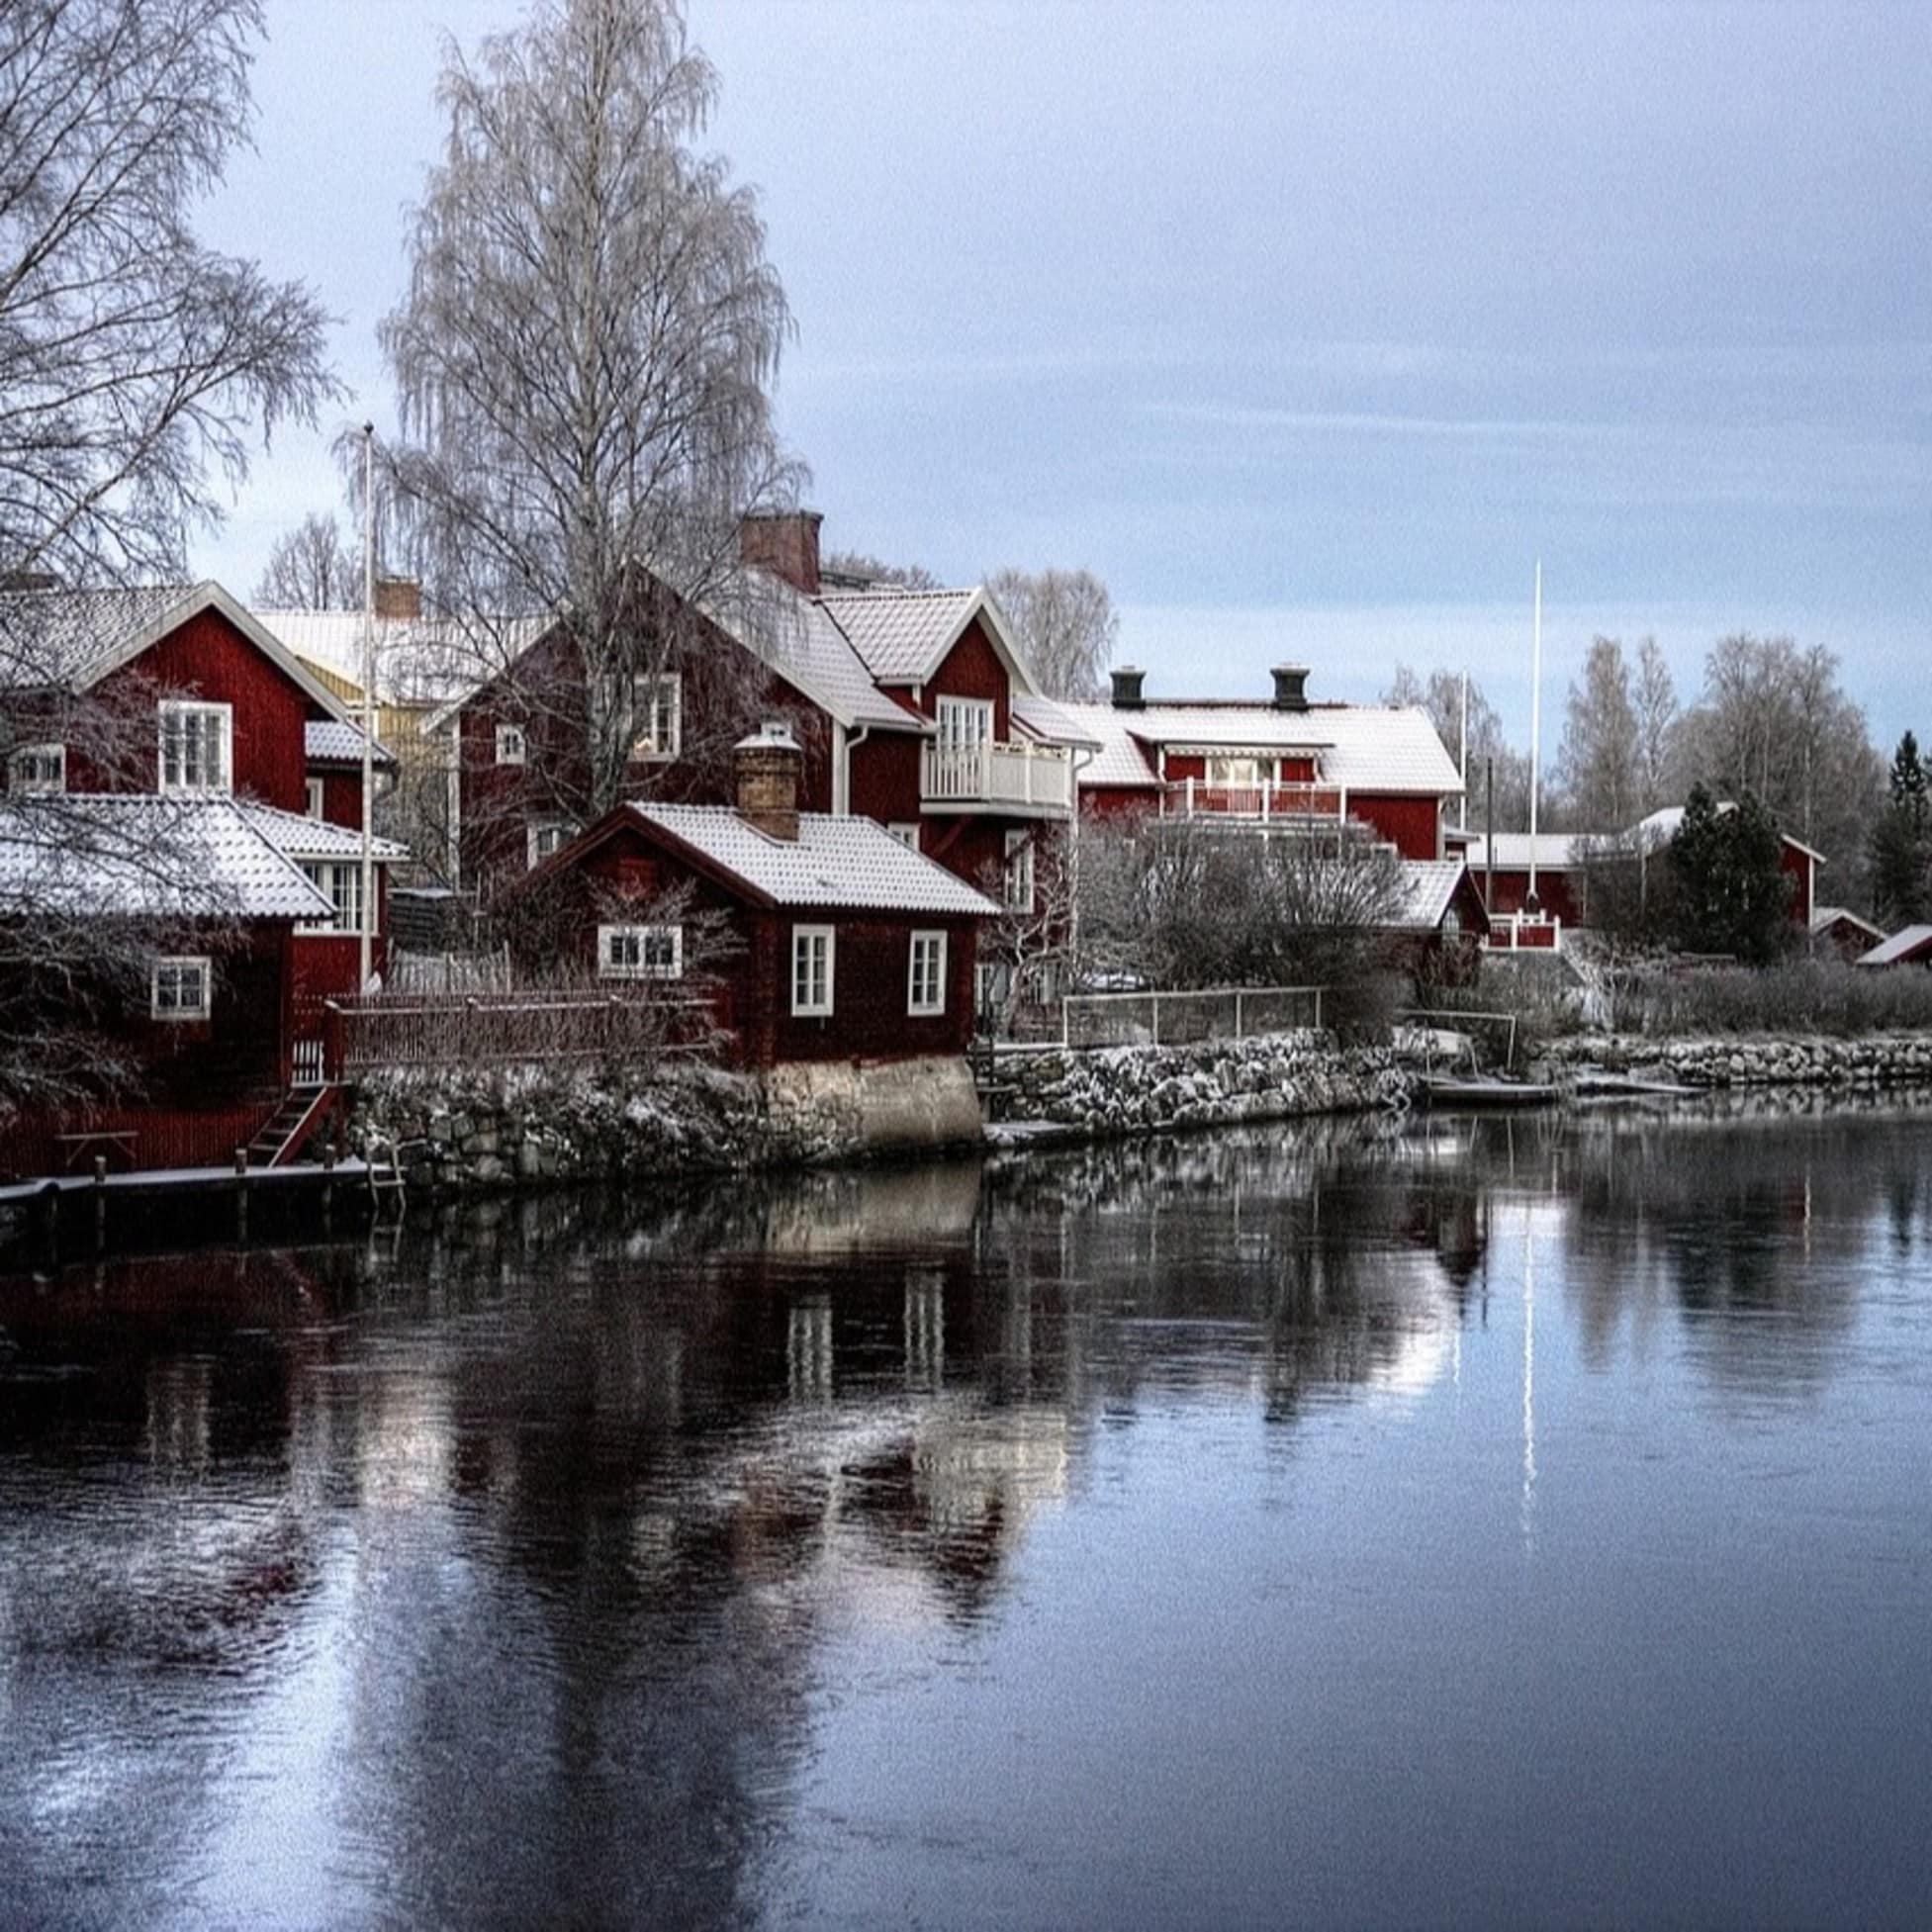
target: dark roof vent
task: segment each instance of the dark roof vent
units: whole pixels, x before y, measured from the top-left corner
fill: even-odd
[[[1310,708],[1305,687],[1309,671],[1307,666],[1285,664],[1272,667],[1273,690],[1273,704],[1276,709],[1291,712],[1305,712]]]
[[[1143,682],[1146,674],[1142,669],[1130,666],[1114,668],[1111,673],[1113,708],[1125,710],[1144,710]]]

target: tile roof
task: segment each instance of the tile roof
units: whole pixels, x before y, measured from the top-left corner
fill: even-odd
[[[1401,865],[1404,904],[1389,922],[1394,929],[1409,931],[1433,931],[1440,926],[1462,877],[1469,870],[1459,858],[1434,861],[1402,861]]]
[[[163,625],[175,611],[195,602],[202,586],[179,583],[119,589],[31,591],[0,595],[0,687],[35,688],[48,685],[83,686],[110,665],[118,648],[130,637]]]
[[[992,916],[999,910],[990,899],[931,860],[909,849],[868,818],[801,813],[796,842],[778,840],[748,823],[729,807],[632,803],[626,808],[749,885],[761,897],[782,906]]]
[[[1100,742],[1086,725],[1079,721],[1067,705],[1038,694],[1025,694],[1015,691],[1011,699],[1011,712],[1016,723],[1033,738],[1050,743],[1078,745],[1099,748]]]
[[[1856,964],[1862,966],[1881,966],[1902,962],[1932,946],[1932,925],[1922,923],[1907,926],[1859,957]]]
[[[704,613],[841,723],[901,731],[927,732],[931,725],[881,690],[848,636],[822,604],[764,572],[739,572],[719,596],[704,602]]]
[[[0,918],[27,918],[52,911],[70,917],[307,919],[332,915],[333,907],[251,820],[250,809],[228,799],[182,799],[144,794],[106,795],[64,794],[0,803]]]
[[[355,859],[361,855],[361,829],[278,809],[255,801],[238,799],[234,802],[252,829],[286,857],[298,860]],[[379,863],[401,862],[410,858],[409,847],[392,840],[372,837],[372,857]]]
[[[1419,708],[1318,704],[1303,712],[1284,711],[1267,704],[1150,704],[1140,710],[1125,710],[1103,703],[1059,706],[1102,750],[1081,774],[1081,786],[1150,787],[1160,783],[1146,748],[1159,745],[1221,747],[1268,752],[1307,749],[1319,754],[1322,782],[1365,791],[1425,793],[1437,796],[1461,792],[1461,780],[1426,713]]]
[[[888,684],[923,683],[984,599],[978,588],[918,591],[895,588],[862,592],[841,592],[823,595],[818,601],[844,633],[874,679]]]
[[[305,730],[305,752],[309,762],[359,762],[362,756],[363,734],[359,727],[336,720],[308,720]],[[396,762],[393,754],[377,740],[373,748],[373,757],[378,764],[392,765]]]

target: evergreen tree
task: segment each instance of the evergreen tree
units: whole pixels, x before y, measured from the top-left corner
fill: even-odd
[[[1907,729],[1896,748],[1889,773],[1887,804],[1873,829],[1871,844],[1874,906],[1880,917],[1897,926],[1924,922],[1932,908],[1932,792],[1928,786],[1928,774],[1913,733]]]
[[[1748,791],[1735,807],[1720,806],[1703,785],[1694,786],[1668,854],[1675,883],[1678,944],[1690,952],[1729,955],[1751,965],[1767,965],[1782,949],[1789,935],[1787,916],[1793,885],[1781,869],[1782,843],[1774,821],[1761,802]]]

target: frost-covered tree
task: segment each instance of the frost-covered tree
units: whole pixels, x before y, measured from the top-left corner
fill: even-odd
[[[277,537],[251,598],[259,608],[324,610],[358,608],[365,598],[360,552],[344,541],[337,518],[311,512],[299,525]]]
[[[717,101],[718,73],[689,39],[678,0],[537,0],[521,28],[486,39],[474,58],[449,46],[438,91],[448,133],[409,228],[410,291],[380,331],[401,404],[403,439],[382,456],[397,538],[434,605],[466,626],[485,674],[503,667],[511,615],[551,618],[576,670],[525,693],[581,741],[582,758],[555,765],[574,792],[556,804],[589,819],[621,797],[631,777],[642,693],[704,635],[690,614],[698,604],[724,611],[746,575],[736,569],[739,516],[790,502],[802,473],[779,446],[768,396],[792,324],[752,188],[732,183],[725,160],[695,150]]]
[[[1117,642],[1120,621],[1105,584],[1089,570],[1048,569],[1034,573],[1006,567],[989,575],[987,587],[1009,621],[1022,651],[1047,695],[1080,702],[1100,698]]]
[[[1486,779],[1493,774],[1497,831],[1527,829],[1531,770],[1528,755],[1509,745],[1501,718],[1473,678],[1467,685],[1468,708],[1467,826],[1478,832],[1488,831]],[[1383,702],[1426,710],[1452,761],[1458,757],[1462,742],[1463,673],[1436,667],[1424,679],[1408,664],[1398,664],[1391,686],[1383,692]]]
[[[1600,635],[1593,639],[1586,656],[1582,679],[1570,685],[1555,780],[1575,824],[1600,833],[1624,829],[1640,815],[1639,739],[1628,667],[1619,640]]]

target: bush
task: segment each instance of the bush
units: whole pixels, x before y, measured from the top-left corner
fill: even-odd
[[[1870,969],[1835,961],[1803,960],[1754,969],[1734,966],[1682,968],[1649,967],[1617,974],[1613,992],[1611,1022],[1616,1031],[1662,1036],[1743,1033],[1861,1035],[1868,1033],[1932,1029],[1932,973],[1909,968]]]

